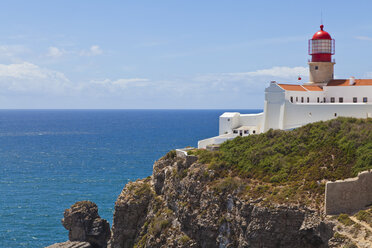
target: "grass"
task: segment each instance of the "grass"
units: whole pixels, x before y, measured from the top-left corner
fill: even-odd
[[[372,168],[372,119],[341,118],[309,124],[291,131],[275,130],[270,130],[262,134],[245,137],[238,137],[221,145],[219,151],[194,150],[193,154],[197,155],[201,163],[208,164],[209,169],[215,170],[219,178],[229,176],[257,180],[271,188],[280,187],[280,194],[273,194],[282,197],[286,194],[282,190],[287,191],[287,198],[291,196],[309,194],[315,195],[324,194],[325,181],[331,181],[354,177],[360,172]],[[293,189],[297,192],[289,192]]]
[[[340,214],[337,219],[340,222],[346,226],[351,226],[355,224],[355,222],[354,221],[350,219],[349,215],[345,214]]]
[[[359,221],[363,221],[370,225],[372,228],[372,208],[368,209],[370,210],[362,210],[358,212],[355,216]]]

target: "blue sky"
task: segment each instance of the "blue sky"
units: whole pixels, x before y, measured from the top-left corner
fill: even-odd
[[[270,81],[296,83],[298,74],[306,81],[307,77],[307,41],[319,28],[321,10],[325,28],[336,41],[336,77],[372,78],[372,20],[370,16],[372,1],[258,1],[182,0],[115,1],[73,0],[37,1],[3,0],[0,6],[0,108],[188,108],[263,108],[264,89]]]

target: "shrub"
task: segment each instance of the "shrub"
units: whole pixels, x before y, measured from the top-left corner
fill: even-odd
[[[273,183],[277,185],[285,185],[294,183],[303,186],[302,190],[318,194],[323,194],[324,184],[318,183],[323,180],[338,180],[356,176],[358,172],[372,168],[372,119],[360,119],[340,117],[329,121],[312,123],[291,131],[275,130],[270,130],[265,133],[243,137],[238,137],[222,144],[219,151],[196,150],[192,152],[198,156],[201,163],[208,164],[210,169],[215,170],[220,177],[225,176],[228,169],[241,177],[256,179],[268,183]]]
[[[164,157],[166,159],[174,159],[177,155],[175,150],[172,150],[168,152]]]
[[[243,186],[241,182],[238,178],[227,177],[217,181],[213,187],[213,189],[219,193],[222,193],[231,192],[237,189],[241,186]]]
[[[146,195],[150,195],[152,192],[150,184],[147,183],[143,183],[133,189],[134,191],[134,195],[139,198],[140,198]]]

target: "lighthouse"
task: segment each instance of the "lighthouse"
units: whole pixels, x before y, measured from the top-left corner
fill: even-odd
[[[372,79],[357,79],[353,77],[346,79],[334,79],[334,62],[331,56],[335,54],[335,43],[330,34],[324,30],[324,26],[322,24],[319,31],[317,31],[309,41],[309,54],[312,58],[309,61],[309,82],[301,84],[271,82],[265,90],[264,111],[260,113],[251,114],[243,114],[236,112],[227,112],[222,114],[219,119],[219,135],[199,141],[198,148],[205,148],[210,145],[215,144],[220,144],[228,140],[233,139],[238,136],[245,136],[257,134],[265,132],[271,129],[291,130],[310,123],[320,121],[324,121],[339,117],[372,118]]]
[[[320,30],[316,32],[313,36],[309,41],[308,52],[311,57],[311,61],[309,61],[309,84],[318,85],[325,85],[334,78],[334,66],[335,62],[332,61],[332,57],[335,53],[335,41],[331,37],[329,33],[323,30],[324,26],[320,24]]]

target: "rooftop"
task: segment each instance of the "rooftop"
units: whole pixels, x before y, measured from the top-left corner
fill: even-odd
[[[332,80],[325,86],[372,86],[372,79],[355,79],[353,84],[350,84],[350,79],[335,79],[337,80]],[[306,85],[286,84],[278,84],[278,86],[287,91],[323,91],[323,89],[321,86],[313,85]]]

